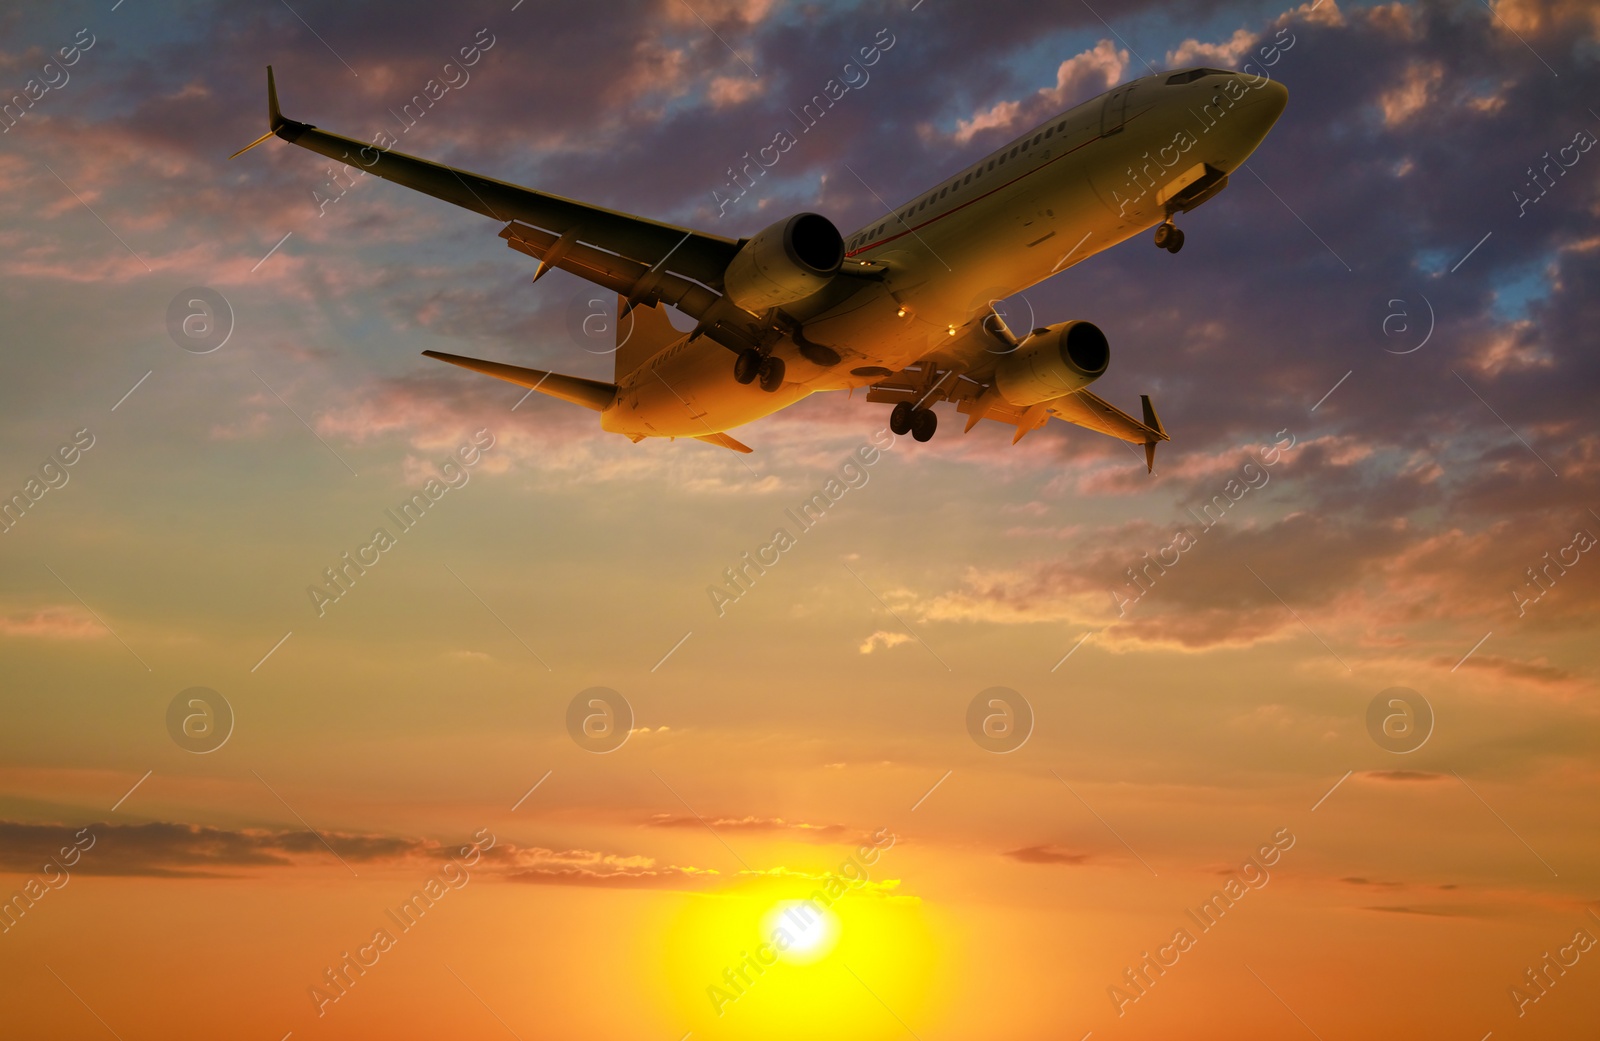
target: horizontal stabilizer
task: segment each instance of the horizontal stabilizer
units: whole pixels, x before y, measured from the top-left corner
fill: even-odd
[[[750,454],[753,450],[725,433],[714,433],[712,434],[696,436],[695,439],[742,453]]]
[[[425,356],[529,388],[544,394],[598,411],[603,411],[612,405],[616,396],[616,388],[613,384],[540,370],[459,356],[430,350],[422,352]]]

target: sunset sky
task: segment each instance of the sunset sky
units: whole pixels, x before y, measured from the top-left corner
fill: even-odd
[[[0,9],[0,104],[36,82],[33,107],[0,120],[0,496],[28,503],[0,527],[0,1035],[22,1039],[583,1038],[641,1041],[1575,1038],[1600,1030],[1600,920],[1600,428],[1600,8],[1588,0],[1351,3],[720,0],[172,3],[68,0]],[[1288,110],[1229,189],[1185,218],[1181,256],[1132,240],[1004,304],[1015,329],[1086,318],[1106,330],[1113,362],[1095,391],[1126,408],[1151,393],[1171,436],[1150,476],[1137,449],[1059,422],[1012,446],[1009,426],[945,424],[927,445],[887,434],[887,405],[822,395],[735,432],[755,453],[601,433],[593,413],[420,357],[430,349],[611,380],[612,361],[579,336],[590,288],[505,247],[495,222],[272,141],[227,160],[266,130],[265,65],[291,118],[535,188],[737,239],[805,209],[855,227],[1054,114],[1154,69],[1241,66],[1273,39]],[[861,48],[889,37],[879,62],[752,188],[728,206],[728,168],[771,139]],[[810,531],[787,519],[866,444],[877,459]],[[720,612],[710,591],[783,526],[796,544]],[[232,312],[222,344],[173,330],[200,288]],[[1033,729],[1008,753],[968,729],[1008,698]],[[326,578],[383,527],[395,543],[341,591]],[[592,700],[632,727],[607,753],[583,743]],[[404,530],[385,512],[453,473],[421,521]],[[433,80],[452,84],[413,126],[396,115]],[[785,921],[796,945],[758,964]]]

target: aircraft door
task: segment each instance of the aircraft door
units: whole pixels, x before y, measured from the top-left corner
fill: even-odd
[[[1125,122],[1129,99],[1134,89],[1134,85],[1130,84],[1119,88],[1106,95],[1101,114],[1101,136],[1109,136],[1122,130]]]

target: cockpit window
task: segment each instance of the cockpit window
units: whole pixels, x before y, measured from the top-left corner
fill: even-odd
[[[1208,68],[1199,68],[1185,71],[1169,76],[1165,81],[1167,85],[1173,85],[1189,83],[1209,75],[1229,75],[1228,71]]]

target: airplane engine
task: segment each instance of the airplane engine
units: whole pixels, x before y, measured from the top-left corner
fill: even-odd
[[[1109,349],[1107,339],[1098,327],[1087,321],[1072,321],[1035,330],[998,364],[995,374],[996,384],[1001,395],[1011,404],[1025,407],[1054,399],[1083,388],[1105,373],[1108,365]]]
[[[838,273],[845,257],[842,235],[828,218],[814,213],[802,213],[770,226],[746,242],[729,264],[724,275],[724,288],[730,300],[742,309],[758,315],[773,307],[793,303],[816,293]]]

